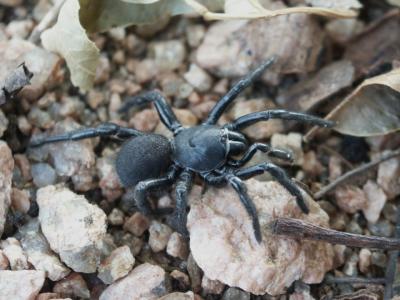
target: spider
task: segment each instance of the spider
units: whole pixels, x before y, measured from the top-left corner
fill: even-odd
[[[268,144],[258,143],[251,144],[240,130],[261,121],[272,119],[296,120],[324,127],[333,127],[333,122],[306,114],[279,109],[256,112],[244,115],[229,123],[221,126],[216,124],[222,114],[238,95],[242,91],[260,77],[267,68],[274,62],[276,58],[272,57],[240,80],[217,102],[204,122],[197,126],[186,128],[181,125],[163,96],[158,91],[151,91],[127,100],[121,110],[125,110],[135,105],[153,102],[162,122],[173,134],[171,140],[164,136],[152,133],[146,133],[127,127],[122,127],[112,123],[103,123],[96,127],[78,130],[55,136],[33,139],[30,146],[35,147],[49,143],[84,139],[95,137],[113,136],[119,138],[126,139],[119,152],[116,159],[116,171],[124,187],[133,190],[133,200],[139,211],[145,214],[155,213],[146,198],[148,190],[164,187],[171,185],[176,181],[176,207],[172,216],[173,226],[179,232],[186,236],[187,199],[195,174],[199,175],[207,184],[213,185],[230,184],[237,193],[241,202],[251,219],[255,237],[258,242],[262,241],[260,226],[255,206],[248,195],[243,180],[263,173],[268,172],[294,196],[300,209],[305,213],[309,212],[299,189],[279,166],[267,161],[248,167],[243,167],[254,155],[257,150],[282,159],[291,160],[291,154],[287,151],[271,148]],[[239,160],[232,157],[238,154],[243,154]]]

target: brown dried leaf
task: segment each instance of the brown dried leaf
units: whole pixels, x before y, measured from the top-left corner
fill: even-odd
[[[354,73],[354,68],[351,62],[347,60],[342,60],[330,64],[322,69],[312,77],[299,82],[281,94],[277,99],[278,103],[293,110],[302,111],[308,111],[325,99],[334,94],[342,89],[351,85],[353,81]]]
[[[6,77],[3,82],[0,83],[0,105],[11,99],[25,86],[30,84],[30,80],[33,75],[25,65],[23,62],[20,66],[19,66]]]

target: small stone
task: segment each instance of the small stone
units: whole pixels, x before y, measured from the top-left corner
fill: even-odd
[[[199,46],[203,39],[206,31],[204,25],[198,24],[194,25],[190,25],[186,27],[186,35],[187,41],[190,47],[195,48]]]
[[[134,114],[132,118],[129,121],[129,126],[141,131],[148,132],[152,132],[156,127],[159,122],[159,118],[157,112],[153,109],[145,109],[143,110],[138,112]]]
[[[98,269],[98,276],[105,284],[110,284],[128,274],[131,270],[135,262],[135,258],[133,257],[131,252],[128,246],[124,246],[116,249],[101,263]]]
[[[384,205],[383,212],[384,218],[385,218],[392,222],[392,223],[396,223],[397,216],[397,212],[398,208],[396,204],[390,202],[386,202],[385,207]]]
[[[101,247],[106,234],[106,216],[102,210],[95,205],[88,203],[84,196],[77,195],[66,188],[53,186],[49,186],[41,189],[37,192],[37,202],[39,206],[39,219],[43,233],[48,241],[52,249],[59,254],[62,261],[76,272],[91,273],[95,272],[100,261]]]
[[[9,122],[8,120],[1,109],[0,110],[0,138],[2,137],[8,126]]]
[[[133,255],[134,256],[138,255],[140,252],[143,246],[143,240],[129,233],[125,233],[122,238],[120,246],[121,245],[127,245],[130,249]]]
[[[204,292],[210,294],[221,294],[224,288],[224,284],[217,280],[212,280],[208,278],[205,276],[203,276],[201,285],[203,289]]]
[[[34,300],[41,290],[45,280],[45,274],[43,271],[27,270],[22,271],[0,271],[0,299],[10,299],[11,296],[13,300]]]
[[[344,245],[334,245],[333,247],[334,253],[333,268],[335,269],[341,266],[345,263],[345,254],[347,247]]]
[[[45,129],[49,129],[50,128],[54,125],[54,121],[51,116],[49,112],[42,110],[37,107],[33,107],[30,111],[28,115],[28,122],[39,128]]]
[[[125,277],[107,287],[101,295],[99,300],[114,300],[137,299],[156,300],[168,293],[169,287],[167,286],[166,273],[161,267],[147,263],[143,263],[135,268]]]
[[[328,35],[337,42],[341,43],[345,43],[354,36],[361,32],[365,26],[362,21],[355,18],[350,19],[339,19],[333,20],[327,23],[326,28]]]
[[[370,250],[364,248],[360,250],[359,255],[359,270],[363,273],[365,274],[368,273],[370,265],[371,265],[371,258],[372,254]]]
[[[191,286],[194,292],[199,292],[201,288],[202,274],[202,272],[200,268],[197,264],[193,257],[193,256],[190,252],[190,254],[187,261],[187,270],[190,278]]]
[[[172,71],[179,68],[182,64],[186,56],[186,50],[183,41],[179,40],[170,40],[168,41],[156,42],[152,43],[149,47],[152,57],[154,57],[157,68],[162,71]]]
[[[0,4],[5,6],[14,7],[20,6],[23,2],[23,0],[0,0]]]
[[[128,231],[136,236],[140,236],[149,228],[150,224],[150,223],[147,217],[142,214],[138,212],[136,212],[129,218],[125,221],[124,226],[124,230]]]
[[[10,264],[11,271],[12,270],[25,270],[29,269],[29,267],[26,255],[23,250],[19,241],[13,237],[11,237],[0,242],[0,248],[2,248],[3,252],[3,253],[7,258]]]
[[[31,204],[30,201],[30,194],[28,190],[21,190],[16,188],[12,188],[11,197],[11,205],[14,210],[22,213],[25,214],[28,212]]]
[[[137,63],[135,63],[134,72],[136,81],[141,84],[145,83],[153,79],[157,74],[157,65],[155,61],[151,59],[144,59]]]
[[[123,192],[122,186],[121,184],[115,168],[115,153],[110,150],[111,149],[107,149],[102,152],[102,157],[98,159],[96,163],[96,167],[98,171],[99,181],[99,186],[102,192],[102,195],[108,200],[106,201],[112,202],[122,196]]]
[[[79,298],[88,299],[90,298],[90,292],[85,281],[81,275],[77,273],[72,273],[65,278],[55,283],[53,288],[53,292],[58,294],[65,298],[70,297],[73,299]]]
[[[377,183],[369,179],[366,184],[363,186],[363,190],[366,196],[367,200],[367,204],[365,208],[363,208],[363,212],[366,219],[371,223],[376,223],[378,220],[382,210],[386,202],[387,198],[386,194],[384,192]]]
[[[61,297],[56,293],[40,293],[36,298],[35,300],[51,300],[58,299]]]
[[[8,36],[12,39],[13,38],[26,39],[30,33],[34,26],[34,22],[32,20],[26,19],[28,20],[19,20],[11,21],[6,27],[5,31]]]
[[[186,293],[176,292],[168,294],[158,299],[159,300],[195,300],[195,296],[192,291],[191,293],[190,291]]]
[[[393,231],[394,231],[394,227],[390,222],[390,221],[383,219],[384,220],[380,220],[375,223],[368,223],[368,228],[372,235],[386,237],[392,237]]]
[[[157,221],[152,221],[152,222],[149,229],[150,236],[149,237],[149,245],[151,248],[153,252],[158,252],[163,251],[166,247],[171,235],[173,231],[170,227]]]
[[[197,125],[198,121],[197,117],[189,110],[185,109],[178,109],[174,108],[173,111],[182,125],[186,127],[191,127],[195,125]],[[165,136],[168,137],[172,137],[172,133],[168,130],[162,122],[159,122],[154,132]]]
[[[167,246],[167,254],[168,254],[174,257],[177,257],[183,260],[187,258],[189,252],[187,243],[184,239],[179,233],[175,232],[170,235],[170,237]]]
[[[19,116],[17,120],[19,130],[25,135],[30,135],[32,129],[32,125],[25,116]],[[1,133],[2,127],[2,123],[1,125],[2,120],[0,116],[0,138],[2,135],[2,131]]]
[[[386,255],[382,252],[374,251],[371,256],[371,261],[372,265],[374,265],[382,268],[386,268],[387,260],[387,259]]]
[[[353,219],[346,225],[346,229],[345,231],[350,233],[359,234],[363,234],[363,230],[356,220],[354,219]]]
[[[10,264],[9,263],[8,259],[2,250],[0,250],[0,270],[6,270],[8,269]]]
[[[396,197],[396,196],[400,194],[400,158],[393,158],[383,162],[379,164],[377,182],[382,188],[385,192],[388,198],[388,199],[392,199]]]
[[[188,275],[178,270],[175,270],[170,273],[171,278],[177,281],[178,283],[179,289],[183,290],[187,290],[190,285],[190,280]]]
[[[56,182],[57,176],[57,175],[55,171],[49,164],[45,163],[36,163],[38,164],[33,164],[31,167],[31,173],[33,180],[34,184],[39,188],[54,184]]]
[[[11,150],[5,142],[0,140],[0,238],[3,233],[5,222],[9,207],[11,203],[11,186],[14,166],[14,162]]]
[[[23,177],[23,178],[26,182],[31,180],[32,179],[31,172],[31,166],[28,159],[26,155],[22,154],[18,154],[14,155],[15,164],[20,170]]]
[[[123,225],[124,221],[124,212],[117,208],[114,208],[108,216],[107,218],[109,223],[112,225],[117,226]]]
[[[183,76],[194,88],[200,92],[204,92],[208,91],[211,87],[212,83],[212,79],[211,76],[197,65],[192,63],[189,68],[189,69]]]
[[[318,159],[316,153],[313,151],[309,151],[304,154],[303,169],[308,174],[312,176],[318,176],[324,171],[324,167],[323,166]]]
[[[88,105],[93,109],[96,109],[103,104],[104,104],[105,100],[105,97],[103,93],[95,90],[90,90],[88,93],[86,103],[87,101]]]
[[[331,155],[329,159],[329,180],[332,181],[333,181],[342,175],[342,167],[340,158],[334,155]]]
[[[347,275],[348,276],[357,276],[358,273],[357,268],[358,260],[359,258],[357,254],[355,253],[354,252],[346,262],[343,268],[343,273]]]
[[[250,300],[250,294],[241,290],[236,288],[230,287],[225,291],[223,295],[222,300]]]
[[[258,243],[255,238],[252,223],[247,213],[233,188],[227,187],[222,188],[210,187],[203,196],[192,200],[187,224],[190,235],[190,247],[192,255],[206,276],[213,280],[218,280],[225,284],[238,287],[248,292],[258,295],[268,293],[272,295],[282,294],[292,282],[299,279],[307,283],[316,283],[322,281],[326,272],[332,268],[334,252],[330,244],[312,241],[284,239],[274,236],[270,231],[268,225],[275,219],[279,217],[290,217],[304,220],[320,226],[329,227],[329,219],[326,213],[306,193],[302,194],[310,210],[310,214],[304,215],[297,205],[293,196],[283,187],[275,181],[265,182],[250,179],[245,181],[248,194],[257,208],[263,239],[263,243]]]
[[[303,155],[302,144],[302,135],[298,133],[290,132],[292,133],[286,134],[288,135],[276,133],[272,135],[271,140],[271,145],[273,148],[277,148],[291,150],[293,154],[294,164],[298,165],[302,165],[304,161]]]
[[[348,213],[354,213],[358,211],[367,207],[368,201],[364,192],[364,191],[357,187],[352,185],[346,185],[348,186],[338,187],[335,191],[335,197],[337,205],[344,211]]]
[[[108,55],[103,54],[105,55],[100,55],[99,62],[97,66],[96,71],[95,84],[101,84],[107,82],[109,79],[110,78],[111,66],[110,62],[107,56]]]
[[[46,239],[40,229],[39,221],[35,218],[22,226],[19,230],[19,234],[22,247],[26,254],[29,262],[33,265],[36,270],[41,270],[46,272],[46,277],[53,281],[59,281],[70,273],[70,270],[63,264],[55,253],[51,249]]]

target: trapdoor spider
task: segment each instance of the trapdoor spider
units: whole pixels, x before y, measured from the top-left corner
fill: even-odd
[[[283,110],[269,110],[247,114],[227,124],[220,126],[216,124],[221,115],[233,101],[237,95],[262,75],[263,71],[273,63],[275,58],[271,58],[235,84],[231,90],[218,101],[209,114],[206,120],[200,125],[185,129],[180,123],[162,95],[155,91],[148,92],[127,101],[123,106],[123,110],[139,104],[153,102],[163,123],[173,134],[173,138],[169,139],[161,135],[141,132],[132,128],[122,127],[112,123],[104,123],[96,127],[79,130],[60,135],[36,139],[31,142],[31,146],[38,146],[49,143],[97,137],[112,136],[128,140],[121,147],[116,160],[116,170],[124,187],[133,189],[133,197],[138,209],[145,214],[149,214],[153,211],[146,198],[146,193],[151,189],[172,185],[177,179],[176,190],[176,207],[173,217],[175,229],[186,235],[186,219],[187,199],[195,174],[199,175],[208,184],[220,184],[229,183],[238,194],[241,202],[251,218],[255,236],[259,243],[262,239],[256,208],[246,192],[246,185],[241,181],[267,171],[295,197],[298,205],[304,213],[308,213],[308,209],[298,188],[280,167],[270,162],[266,162],[244,168],[240,168],[249,161],[258,150],[280,158],[291,160],[290,154],[284,150],[272,149],[269,145],[262,143],[256,143],[249,145],[247,138],[239,131],[257,122],[276,118],[288,120],[295,120],[325,127],[331,127],[333,123],[311,115]],[[231,157],[242,153],[243,157],[237,160]]]

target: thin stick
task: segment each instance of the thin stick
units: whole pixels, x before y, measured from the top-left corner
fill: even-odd
[[[297,239],[302,239],[322,241],[328,242],[334,244],[340,244],[352,247],[381,249],[388,250],[400,250],[400,239],[361,235],[342,232],[318,226],[301,220],[289,218],[279,218],[272,223],[272,230],[274,234],[283,235]]]
[[[346,173],[339,177],[335,180],[321,189],[321,190],[314,194],[314,199],[319,199],[326,195],[329,192],[338,186],[342,184],[348,180],[352,177],[361,173],[363,173],[372,168],[378,165],[382,162],[392,158],[400,155],[400,149],[384,154],[380,157],[368,163],[362,165]]]
[[[47,13],[35,28],[34,28],[29,37],[28,40],[29,41],[36,44],[40,41],[40,36],[43,31],[50,27],[50,26],[56,19],[63,4],[64,4],[65,0],[58,0],[54,5]]]
[[[397,267],[397,261],[399,254],[399,250],[392,250],[394,251],[389,251],[389,257],[388,264],[387,264],[385,276],[386,282],[384,294],[384,300],[389,300],[392,298],[393,294],[393,285],[395,278]],[[398,207],[397,214],[396,225],[395,234],[395,238],[400,238],[400,210]]]
[[[351,284],[366,284],[364,285],[373,284],[385,284],[386,280],[385,278],[370,278],[356,277],[346,276],[340,277],[326,276],[325,280],[323,280],[327,283],[333,284],[331,283],[338,284],[344,283]]]

